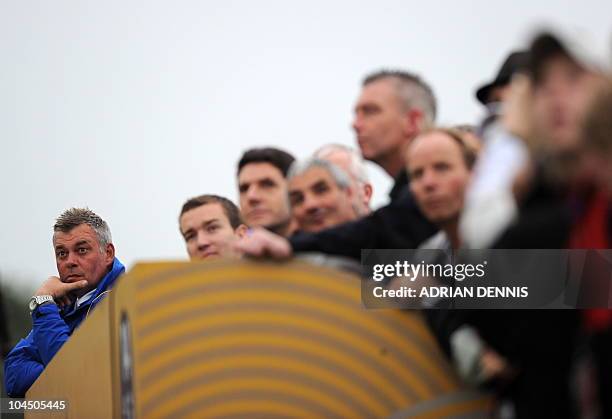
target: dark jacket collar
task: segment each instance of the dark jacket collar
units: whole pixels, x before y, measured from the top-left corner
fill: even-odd
[[[406,170],[402,170],[395,179],[395,182],[393,187],[389,193],[389,196],[392,202],[399,199],[403,191],[407,190],[408,180],[408,176]]]

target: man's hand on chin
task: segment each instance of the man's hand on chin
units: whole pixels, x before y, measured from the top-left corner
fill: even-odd
[[[61,281],[59,277],[55,276],[51,276],[44,282],[34,295],[36,296],[45,295],[51,295],[56,303],[59,307],[69,306],[73,301],[76,293],[86,287],[89,283],[85,280],[80,280],[78,281],[65,283]]]

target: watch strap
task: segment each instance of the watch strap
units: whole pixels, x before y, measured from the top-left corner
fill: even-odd
[[[44,304],[52,303],[56,304],[52,296],[50,295],[41,295],[39,296],[33,296],[30,301],[30,311],[33,312],[37,308]]]

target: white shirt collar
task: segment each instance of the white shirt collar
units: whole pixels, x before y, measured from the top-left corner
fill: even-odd
[[[97,289],[94,289],[77,299],[75,308],[77,308],[79,307],[86,302],[92,297],[96,290]]]

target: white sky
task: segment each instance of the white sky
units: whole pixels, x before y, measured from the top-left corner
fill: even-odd
[[[397,67],[419,72],[433,87],[439,100],[439,123],[476,123],[482,111],[473,97],[474,87],[491,78],[509,50],[525,45],[535,24],[543,22],[586,29],[598,43],[609,41],[612,28],[612,4],[608,1],[463,2],[357,1],[137,1],[54,1],[0,0],[0,188],[2,195],[0,226],[0,275],[35,285],[56,272],[51,243],[51,227],[58,214],[70,206],[89,206],[109,222],[119,258],[130,267],[137,260],[187,258],[177,225],[177,213],[186,198],[203,193],[217,193],[236,200],[235,163],[244,149],[260,145],[276,145],[302,157],[328,141],[354,145],[350,125],[353,104],[364,74],[382,67]],[[381,171],[371,165],[376,204],[384,203],[390,183]]]

